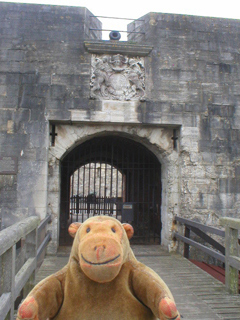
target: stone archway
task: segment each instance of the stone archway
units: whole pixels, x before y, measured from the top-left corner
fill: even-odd
[[[101,137],[113,135],[134,141],[144,147],[152,153],[161,164],[161,183],[162,187],[161,208],[161,220],[162,226],[161,239],[161,243],[166,246],[171,245],[171,236],[172,216],[178,213],[179,194],[178,191],[178,153],[172,149],[172,128],[147,127],[131,125],[89,125],[85,124],[77,125],[64,125],[60,124],[55,126],[58,134],[56,141],[55,146],[50,148],[49,153],[48,205],[48,209],[52,216],[52,241],[49,247],[49,253],[56,253],[59,244],[60,226],[59,222],[61,213],[60,211],[61,197],[61,182],[60,165],[62,160],[73,150],[87,141],[97,137]]]
[[[130,222],[135,230],[132,242],[144,244],[161,242],[161,167],[160,163],[154,154],[141,144],[130,139],[119,135],[107,135],[93,138],[77,146],[62,159],[61,164],[61,192],[60,215],[60,244],[65,245],[72,243],[71,239],[68,234],[68,228],[71,222],[82,222],[91,216],[96,215],[106,215],[113,216],[123,222]]]

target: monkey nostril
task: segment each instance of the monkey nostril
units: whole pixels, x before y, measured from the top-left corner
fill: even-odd
[[[106,246],[104,245],[98,245],[100,246],[95,246],[94,249],[95,252],[98,248],[99,251],[100,249],[105,250],[106,248]]]

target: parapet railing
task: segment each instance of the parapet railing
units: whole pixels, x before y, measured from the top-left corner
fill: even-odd
[[[207,226],[203,224],[187,219],[176,216],[174,220],[174,225],[176,225],[177,222],[185,226],[184,232],[184,236],[179,234],[176,230],[176,227],[174,226],[173,230],[174,230],[172,235],[174,239],[184,242],[184,257],[189,259],[189,250],[190,246],[192,246],[215,258],[225,264],[225,285],[227,290],[232,294],[239,294],[239,289],[238,284],[240,265],[240,259],[238,255],[239,243],[238,234],[238,230],[240,230],[240,219],[237,219],[225,217],[220,219],[220,225],[225,226],[225,231],[214,227]],[[208,247],[194,240],[190,239],[190,233],[191,231],[213,247],[214,249]],[[206,233],[214,234],[219,236],[225,238],[225,247],[211,237]]]
[[[26,297],[27,295],[34,285],[35,277],[38,264],[42,258],[43,260],[44,250],[51,238],[50,232],[46,232],[46,226],[52,217],[48,216],[40,222],[39,217],[29,217],[1,231],[0,232],[0,320],[8,319],[13,320],[14,318],[14,311],[17,307],[17,300]]]
[[[101,18],[106,19],[119,20],[134,21],[141,22],[139,23],[146,21],[142,19],[127,18],[115,17],[99,16],[90,15],[90,18]],[[121,30],[116,31],[118,32],[130,34],[140,34],[145,35],[145,32],[131,31]],[[89,30],[98,31],[114,31],[111,29],[107,29],[93,28],[89,28]]]

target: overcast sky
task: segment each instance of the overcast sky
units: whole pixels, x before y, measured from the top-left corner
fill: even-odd
[[[240,0],[229,0],[225,1],[217,0],[203,0],[199,1],[189,0],[166,0],[162,1],[158,0],[141,0],[137,1],[131,0],[67,0],[32,0],[4,1],[0,0],[0,2],[11,2],[34,3],[60,5],[74,6],[87,7],[95,16],[102,16],[126,18],[136,19],[150,12],[174,13],[179,14],[195,15],[202,16],[219,17],[235,19],[240,19]],[[126,26],[130,21],[112,20],[99,18],[103,24],[103,29],[120,30],[126,30]]]

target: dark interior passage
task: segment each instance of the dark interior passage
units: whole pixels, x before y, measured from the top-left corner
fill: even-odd
[[[141,144],[129,139],[113,135],[111,136],[97,137],[81,144],[71,151],[63,160],[61,164],[61,204],[60,227],[60,244],[65,245],[70,241],[67,233],[67,229],[70,223],[76,221],[81,222],[94,215],[108,215],[116,218],[123,222],[129,222],[134,226],[135,233],[132,241],[135,243],[160,243],[161,223],[161,167],[159,162],[154,154]]]

